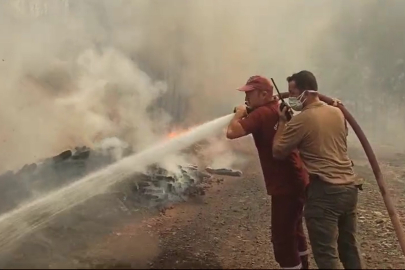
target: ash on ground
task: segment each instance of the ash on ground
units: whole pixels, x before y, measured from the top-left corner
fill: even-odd
[[[131,223],[136,219],[141,220],[147,216],[160,212],[172,204],[205,194],[205,190],[214,184],[222,181],[214,177],[215,174],[232,173],[232,170],[221,168],[217,170],[209,168],[210,174],[194,165],[183,166],[179,165],[177,172],[170,172],[155,164],[148,167],[144,173],[138,173],[121,182],[116,184],[106,193],[91,198],[84,203],[62,213],[53,220],[42,229],[17,242],[13,248],[7,251],[0,251],[0,268],[56,268],[60,267],[81,268],[92,268],[96,262],[89,260],[88,256],[82,254],[81,250],[90,250],[95,241],[102,236],[112,234],[115,226],[121,226],[127,222]],[[117,157],[121,158],[133,154],[127,146],[121,152],[110,145],[108,149],[91,149],[85,146],[65,151],[56,156],[32,164],[28,164],[16,172],[9,171],[0,176],[0,214],[7,212],[50,191],[55,190],[80,179],[93,172],[117,161]]]
[[[110,146],[109,149],[94,150],[85,146],[77,147],[73,150],[67,150],[54,157],[46,159],[40,162],[26,165],[16,173],[9,171],[0,176],[0,214],[11,210],[19,205],[65,185],[78,180],[90,173],[115,162],[117,158],[117,150]],[[134,174],[126,180],[113,186],[111,193],[119,197],[124,203],[129,201],[133,204],[148,207],[159,207],[171,202],[178,202],[187,200],[190,196],[204,195],[204,190],[212,181],[212,175],[242,176],[240,172],[224,168],[200,170],[194,165],[182,166],[178,164],[178,172],[170,172],[155,164],[148,167],[145,173]],[[119,156],[123,157],[133,154],[127,146]]]

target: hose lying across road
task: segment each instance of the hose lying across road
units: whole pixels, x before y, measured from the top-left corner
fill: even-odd
[[[338,104],[337,107],[341,110],[345,117],[348,122],[356,134],[358,138],[361,143],[370,163],[386,207],[395,231],[404,256],[405,256],[405,234],[398,216],[397,212],[386,187],[385,181],[382,174],[381,170],[376,157],[372,148],[368,140],[363,131],[357,122],[347,109],[341,104]],[[324,102],[330,105],[334,103],[333,99],[323,95],[319,94],[319,98]],[[288,98],[289,94],[288,92],[286,93],[281,93],[281,98]]]

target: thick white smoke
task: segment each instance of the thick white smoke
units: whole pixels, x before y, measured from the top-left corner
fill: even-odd
[[[307,1],[303,3],[290,0],[277,1],[257,0],[248,1],[180,0],[165,1],[147,0],[125,1],[90,0],[72,1],[33,0],[29,1],[12,0],[0,2],[0,30],[2,37],[0,48],[0,95],[2,102],[0,109],[0,132],[1,136],[0,171],[11,169],[81,144],[91,146],[105,138],[116,137],[134,146],[137,150],[145,148],[164,135],[164,131],[174,115],[180,125],[194,125],[229,113],[235,105],[243,102],[244,97],[235,91],[250,75],[259,74],[275,77],[282,88],[286,76],[301,69],[311,69],[312,60],[308,53],[317,41],[317,34],[327,26],[337,4],[333,1]],[[158,103],[166,112],[157,108]],[[318,16],[312,16],[315,9]],[[151,114],[150,107],[155,107]]]
[[[79,145],[92,145],[106,137],[117,136],[138,149],[142,149],[154,142],[158,137],[153,129],[162,127],[167,118],[164,114],[152,123],[147,114],[147,109],[157,97],[166,91],[165,83],[153,80],[132,61],[128,53],[111,43],[107,42],[106,31],[95,18],[98,14],[97,10],[91,11],[91,7],[101,7],[103,3],[98,4],[91,1],[76,3],[76,10],[70,1],[10,1],[2,3],[1,30],[7,40],[0,45],[1,65],[0,77],[2,89],[0,93],[3,103],[0,109],[2,142],[2,152],[0,162],[2,170],[12,168],[54,154],[59,151]],[[135,47],[141,41],[134,38],[132,41]],[[113,9],[115,4],[109,4]]]

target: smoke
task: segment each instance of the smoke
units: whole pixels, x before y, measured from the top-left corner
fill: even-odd
[[[405,124],[402,120],[405,112],[404,102],[405,97],[403,89],[405,81],[404,67],[405,61],[405,52],[403,48],[405,30],[396,26],[404,24],[404,18],[401,11],[405,8],[405,2],[396,0],[387,2],[376,0],[369,1],[353,1],[339,6],[328,28],[324,29],[322,36],[312,54],[321,89],[326,94],[338,97],[343,100],[346,107],[350,110],[362,127],[370,140],[376,145],[383,144],[393,146],[399,151],[403,150],[405,146],[402,139],[405,133]]]
[[[104,139],[96,145],[95,149],[98,150],[106,156],[111,155],[115,161],[117,161],[123,158],[125,153],[125,152],[129,147],[128,143],[122,141],[116,137],[110,137],[112,138],[108,138]]]
[[[132,61],[129,53],[121,48],[119,38],[117,44],[109,41],[109,34],[120,30],[119,24],[115,25],[116,29],[100,24],[111,15],[117,19],[119,11],[124,11],[124,6],[119,6],[119,10],[114,11],[116,4],[112,2],[99,3],[92,1],[85,1],[78,3],[67,1],[2,1],[1,31],[6,41],[0,45],[1,65],[1,96],[3,103],[1,107],[1,114],[2,153],[0,157],[1,169],[14,168],[21,165],[78,145],[86,145],[91,146],[98,141],[107,137],[116,136],[134,146],[137,150],[145,148],[156,140],[157,136],[153,128],[168,122],[164,115],[151,122],[147,113],[147,109],[157,97],[166,91],[166,85],[162,82],[153,80]],[[126,42],[132,42],[135,48],[140,42],[133,33],[131,39]],[[136,5],[132,4],[131,10],[136,10]],[[102,17],[104,8],[108,10]],[[131,32],[127,27],[124,31]]]
[[[203,157],[208,157],[206,161],[206,166],[216,169],[226,168],[233,169],[241,169],[248,162],[250,157],[245,153],[238,151],[238,142],[230,141],[226,141],[219,137],[214,137],[207,140],[207,146],[201,149],[199,153]],[[249,144],[253,142],[242,139],[242,143],[244,144],[244,149]]]
[[[234,90],[245,82],[250,75],[260,74],[275,78],[281,89],[285,89],[285,77],[298,70],[315,68],[317,63],[311,53],[323,37],[319,36],[328,28],[339,11],[336,1],[307,1],[303,3],[291,0],[275,1],[258,0],[246,1],[182,0],[163,1],[151,0],[121,1],[94,0],[70,1],[33,0],[29,1],[12,0],[0,2],[0,29],[3,41],[0,45],[0,80],[2,105],[0,109],[2,144],[0,156],[0,170],[11,169],[78,145],[94,146],[105,138],[116,137],[134,147],[136,151],[146,148],[161,138],[170,125],[191,126],[229,113],[234,106],[243,102],[244,96]]]
[[[336,3],[329,1],[313,1],[302,3],[295,1],[210,1],[180,1],[151,1],[154,12],[148,19],[147,29],[150,34],[146,37],[146,44],[155,44],[141,51],[151,56],[155,51],[160,51],[151,65],[157,70],[168,70],[170,79],[178,90],[190,96],[188,121],[200,121],[226,114],[237,104],[241,103],[245,97],[233,90],[245,83],[248,77],[257,74],[272,76],[283,85],[287,76],[300,69],[313,67],[309,53],[317,42],[318,34],[328,25]],[[314,9],[320,10],[315,19],[312,13]],[[160,44],[165,44],[164,52],[160,49]],[[293,13],[300,9],[299,16]]]

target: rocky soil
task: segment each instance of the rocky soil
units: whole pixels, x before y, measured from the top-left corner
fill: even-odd
[[[269,269],[278,267],[273,257],[269,234],[270,214],[270,202],[264,191],[256,162],[252,162],[250,167],[245,169],[245,177],[238,179],[226,179],[223,184],[212,189],[200,204],[185,204],[169,210],[160,218],[151,222],[150,232],[160,236],[162,250],[159,256],[150,263],[151,268],[249,268]],[[360,192],[359,213],[359,239],[365,263],[369,269],[405,269],[405,259],[401,251],[394,231],[372,173],[363,156],[353,153],[356,166],[356,172],[365,179],[364,190]],[[405,223],[405,186],[404,182],[405,170],[403,163],[405,155],[399,154],[392,155],[383,153],[380,157],[384,160],[381,165],[402,222]],[[311,268],[317,268],[312,257]]]
[[[22,241],[11,250],[0,254],[0,268],[21,268],[26,267],[41,268],[102,268],[107,269],[118,268],[183,269],[254,268],[269,269],[278,267],[273,257],[270,239],[270,201],[265,191],[257,159],[254,155],[240,170],[244,172],[242,177],[215,176],[201,186],[204,191],[188,198],[186,202],[170,203],[157,208],[122,203],[119,198],[108,194],[97,197],[59,217],[45,228]],[[405,268],[405,259],[402,255],[391,223],[372,173],[361,151],[351,151],[357,173],[365,179],[364,190],[360,192],[359,213],[359,240],[366,265],[372,269]],[[404,165],[405,155],[392,149],[377,151],[386,180],[402,221],[405,222],[405,169]],[[312,260],[310,268],[317,268]]]

